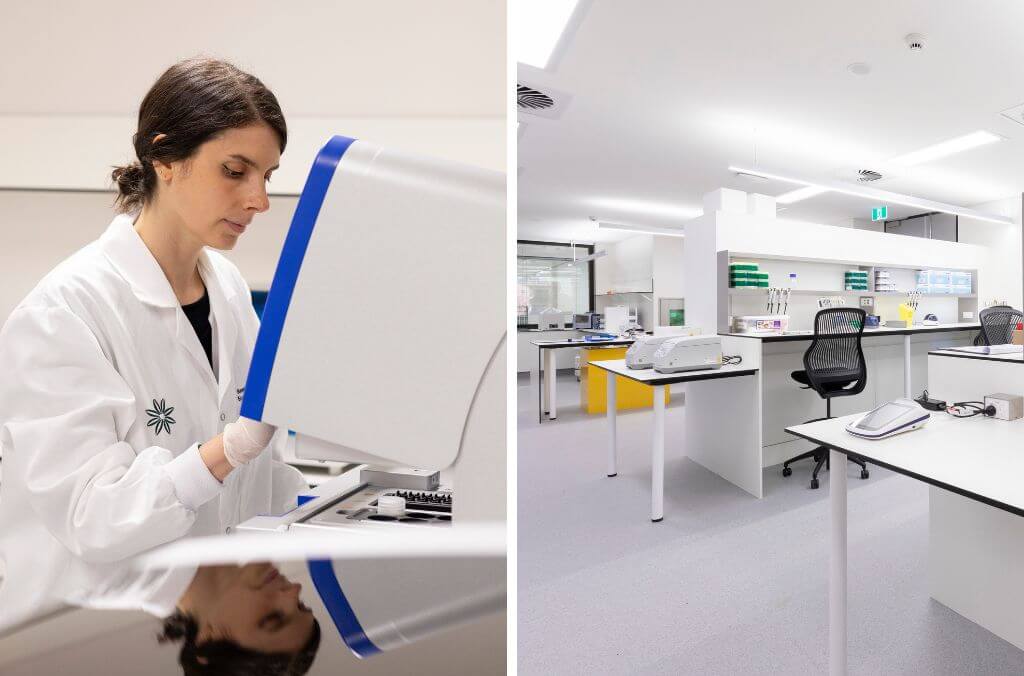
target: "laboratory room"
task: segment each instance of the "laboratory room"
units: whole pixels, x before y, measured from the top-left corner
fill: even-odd
[[[503,674],[507,657],[507,290],[506,161],[509,138],[505,2],[458,1],[377,3],[179,2],[172,4],[113,2],[6,3],[0,25],[0,325],[0,672],[6,676],[50,674]],[[444,322],[444,340],[425,344],[422,331]],[[423,359],[436,349],[459,359]],[[437,275],[457,259],[459,274]]]
[[[516,359],[518,474],[518,665],[520,674],[1024,674],[1024,462],[1021,199],[1024,181],[1024,4],[1013,2],[713,2],[568,0],[517,3],[515,55],[518,93]]]

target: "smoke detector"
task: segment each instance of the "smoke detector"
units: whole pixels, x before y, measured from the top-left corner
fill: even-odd
[[[526,82],[519,81],[517,85],[517,109],[520,114],[556,119],[560,118],[566,106],[572,97],[566,93],[546,87],[542,87]]]
[[[918,33],[911,33],[905,36],[904,40],[911,52],[921,51],[924,49],[925,43],[925,36]]]

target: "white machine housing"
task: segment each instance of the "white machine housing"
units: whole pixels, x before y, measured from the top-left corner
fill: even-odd
[[[923,427],[930,418],[930,413],[912,400],[903,398],[884,403],[848,424],[845,429],[853,435],[869,439],[881,439]]]
[[[504,522],[506,500],[505,297],[505,181],[498,172],[408,154],[335,135],[316,157],[291,223],[267,299],[242,404],[241,415],[293,431],[297,458],[357,463],[377,469],[410,468],[409,480],[436,480],[441,469],[451,482],[438,488],[453,496],[449,529],[476,522]],[[359,571],[347,566],[342,577],[334,576],[331,562],[309,562],[322,598],[342,610],[331,613],[345,642],[363,657],[504,606],[505,575],[503,562],[462,569],[445,585],[410,562]],[[355,537],[363,529],[422,529],[424,524],[356,519],[316,520],[339,502],[365,490],[387,491],[351,471],[300,498],[300,507],[287,514],[255,517],[237,527],[242,531],[316,530],[326,537]],[[410,328],[440,331],[428,343],[443,354],[425,355],[425,344]],[[458,261],[458,274],[438,274],[429,260]],[[424,589],[413,595],[402,579]],[[369,496],[365,509],[375,511],[374,495]],[[399,313],[385,303],[401,303]]]
[[[648,335],[640,336],[627,350],[625,357],[626,367],[633,369],[648,369],[654,366],[654,355],[665,341],[685,336],[700,335],[700,329],[681,327],[671,327],[676,331],[663,335]]]
[[[653,358],[655,370],[662,373],[672,373],[693,370],[721,368],[722,362],[721,339],[716,335],[699,335],[695,336],[672,338],[663,342],[655,353]]]

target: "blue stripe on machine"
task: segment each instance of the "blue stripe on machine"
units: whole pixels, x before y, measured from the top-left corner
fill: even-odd
[[[382,652],[367,636],[345,596],[338,581],[331,561],[323,559],[312,559],[307,562],[311,577],[317,591],[347,646],[360,658],[365,658]]]
[[[319,152],[313,164],[302,192],[285,241],[265,305],[248,375],[240,415],[255,420],[262,420],[270,379],[285,320],[304,256],[327,191],[340,160],[355,139],[335,135]]]

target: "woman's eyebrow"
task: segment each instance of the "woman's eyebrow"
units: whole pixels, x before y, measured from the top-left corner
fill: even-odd
[[[228,157],[241,161],[246,164],[254,168],[259,169],[257,163],[245,156],[240,154],[233,154]],[[279,168],[279,164],[272,167],[267,171],[273,171]]]

